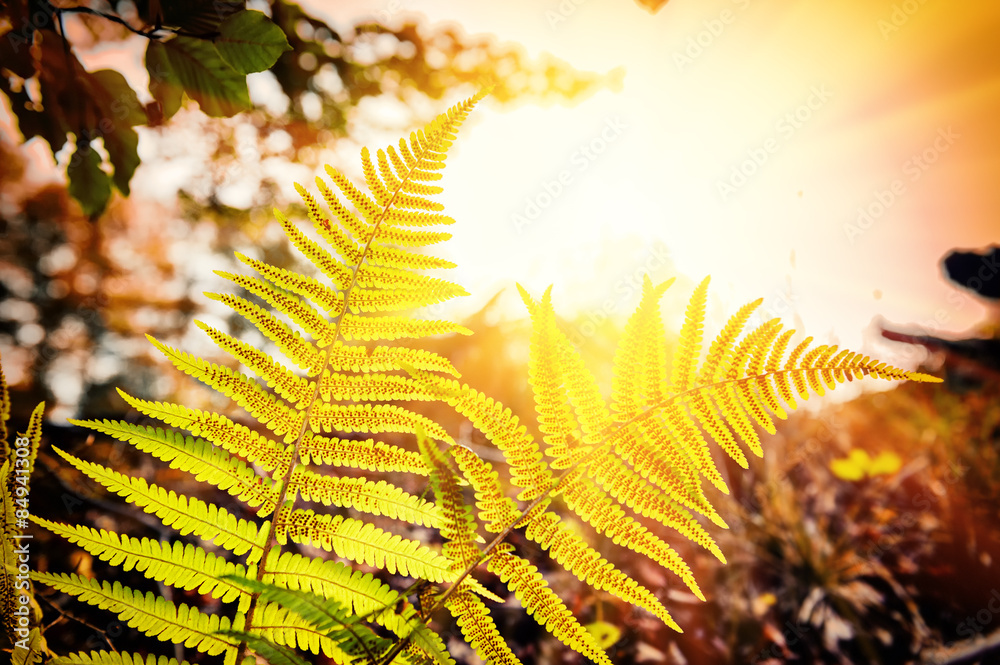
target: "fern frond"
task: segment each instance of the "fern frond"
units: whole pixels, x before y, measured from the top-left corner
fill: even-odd
[[[261,458],[283,458],[284,448],[268,438],[255,434],[245,426],[237,424],[223,415],[190,408],[180,404],[138,399],[118,389],[119,395],[134,408],[148,416],[155,418],[173,427],[179,427],[187,430],[196,436],[200,436],[225,449],[245,457],[254,463]],[[292,441],[301,429],[303,413],[275,403],[264,408],[257,419],[288,443]]]
[[[390,210],[384,217],[383,223],[388,225],[403,226],[414,226],[421,227],[453,224],[455,220],[449,216],[433,213],[397,210]],[[413,173],[413,180],[419,180],[418,173]],[[440,175],[427,173],[427,175]]]
[[[554,513],[546,512],[539,515],[530,522],[525,532],[527,537],[550,551],[550,556],[568,571],[592,588],[605,591],[637,607],[645,609],[662,620],[668,626],[682,632],[667,610],[651,591],[638,583],[610,563],[571,529]]]
[[[222,635],[233,638],[247,644],[248,648],[270,665],[309,665],[309,663],[294,650],[288,647],[277,645],[256,634],[243,631],[236,631],[230,630],[221,632]]]
[[[278,493],[274,490],[270,479],[258,476],[254,469],[238,458],[200,438],[186,437],[172,430],[156,429],[119,421],[83,421],[69,420],[74,424],[95,430],[135,445],[137,449],[149,453],[170,464],[170,467],[193,473],[196,481],[209,483],[245,502],[250,508],[259,508],[259,514],[266,515],[272,513],[276,507]]]
[[[499,576],[521,603],[525,609],[538,623],[566,645],[598,664],[603,665],[612,665],[610,660],[591,635],[577,620],[566,606],[551,589],[535,566],[523,559],[511,553],[505,548],[498,548],[488,564],[489,570]]]
[[[366,514],[381,515],[418,525],[437,527],[442,526],[442,513],[434,504],[407,493],[383,480],[375,482],[360,478],[338,478],[321,475],[305,469],[295,470],[291,478],[291,485],[304,500],[341,507],[349,507]]]
[[[138,654],[126,652],[102,652],[92,651],[88,653],[79,652],[62,656],[58,656],[51,661],[51,665],[191,665],[186,660],[178,662],[175,658],[170,658],[162,655],[148,654],[144,656]]]
[[[284,433],[285,427],[294,427],[296,407],[287,404],[270,393],[255,380],[226,368],[211,364],[196,358],[189,362],[189,359],[176,359],[175,365],[179,365],[207,385],[230,398],[239,406],[260,422],[280,435]]]
[[[483,661],[492,665],[521,665],[521,661],[515,655],[504,640],[490,615],[490,611],[480,599],[470,592],[465,591],[454,594],[447,606],[459,626],[466,641]]]
[[[296,613],[277,603],[263,602],[258,605],[255,615],[253,633],[276,645],[297,648],[317,655],[322,654],[336,663],[349,663],[352,659],[345,651],[340,648],[339,644]]]
[[[381,625],[387,615],[392,613],[400,598],[399,593],[371,574],[353,570],[342,562],[307,557],[297,553],[272,551],[269,555],[262,582],[294,590],[306,591],[344,604],[354,615],[364,617]]]
[[[447,456],[421,431],[417,432],[418,445],[424,460],[430,469],[430,479],[431,487],[437,500],[441,515],[440,530],[442,537],[446,539],[442,549],[444,554],[453,561],[452,568],[458,574],[468,566],[477,565],[482,554],[476,544],[477,537],[475,523],[471,507],[465,504],[457,472],[450,464]]]
[[[451,443],[452,439],[442,427],[427,417],[393,404],[315,404],[309,415],[309,425],[314,432],[340,432],[349,433],[357,432],[374,434],[387,432],[414,433],[420,428],[424,428],[431,437]]]
[[[567,474],[557,487],[555,493],[562,494],[568,507],[583,520],[589,522],[597,532],[609,538],[616,544],[643,555],[676,574],[698,598],[705,599],[687,563],[671,546],[628,515],[614,500],[590,481],[583,472],[578,469]]]
[[[420,372],[417,377],[420,382],[469,421],[471,425],[484,434],[503,454],[511,472],[511,484],[524,489],[518,497],[522,501],[533,501],[543,489],[553,486],[552,477],[535,440],[508,407],[457,381]]]
[[[680,504],[705,516],[724,529],[725,523],[705,495],[699,479],[697,467],[684,447],[676,445],[670,431],[661,422],[657,415],[639,419],[636,423],[623,427],[614,441],[615,452],[633,466],[637,472]],[[646,412],[642,411],[632,417]]]
[[[386,532],[368,523],[356,519],[330,515],[319,515],[310,510],[295,510],[287,517],[286,532],[278,534],[278,542],[282,544],[287,540],[320,548],[347,559],[386,570],[390,573],[441,582],[453,579],[449,560],[419,542]]]
[[[681,630],[657,596],[614,565],[586,535],[594,533],[671,571],[704,601],[691,569],[669,542],[646,526],[658,522],[726,562],[701,517],[726,528],[703,483],[729,493],[710,441],[745,468],[749,452],[763,454],[757,428],[770,432],[803,399],[867,375],[887,379],[933,380],[833,346],[798,343],[785,358],[794,336],[775,320],[745,331],[759,300],[738,310],[704,351],[708,278],[693,291],[677,343],[669,354],[659,301],[669,285],[643,280],[641,303],[627,324],[615,356],[609,401],[557,318],[549,290],[537,301],[518,287],[531,316],[529,376],[540,436],[536,438],[511,410],[461,381],[454,365],[441,355],[409,346],[409,340],[471,332],[454,323],[410,316],[410,310],[467,295],[461,285],[423,273],[455,266],[427,249],[451,236],[439,228],[452,223],[435,197],[448,149],[480,94],[452,108],[396,145],[361,153],[362,184],[331,166],[316,182],[318,196],[296,185],[318,241],[276,211],[288,239],[316,269],[307,274],[236,253],[253,274],[217,273],[240,288],[241,294],[206,294],[239,315],[269,341],[264,350],[200,322],[208,337],[242,366],[234,370],[149,339],[178,369],[228,398],[260,424],[260,432],[219,413],[121,394],[132,407],[177,431],[110,420],[77,423],[133,445],[256,508],[257,519],[248,522],[217,506],[55,450],[78,470],[178,531],[229,550],[221,555],[193,544],[173,544],[44,520],[35,521],[110,563],[141,571],[150,579],[236,604],[235,619],[221,619],[119,585],[39,572],[33,578],[110,610],[149,635],[226,656],[226,665],[254,656],[289,665],[303,665],[296,648],[345,664],[454,665],[440,636],[427,623],[441,606],[453,613],[466,640],[491,665],[518,665],[481,598],[505,603],[473,576],[485,562],[529,613],[559,640],[594,662],[610,665],[609,658],[540,574],[507,540],[515,528],[590,589],[615,596]],[[408,402],[441,402],[450,406],[500,452],[518,496],[510,497],[497,468],[454,440],[444,426]],[[319,465],[427,476],[435,503],[384,480],[322,475]],[[370,514],[436,530],[445,541],[440,549],[375,527]],[[73,660],[90,665],[177,665],[95,652]],[[313,546],[374,571],[365,574],[342,562],[290,552],[290,543]],[[378,577],[411,576],[415,584],[400,593]],[[5,431],[9,404],[0,372],[0,430]],[[322,514],[299,507],[299,501],[321,503],[346,514]],[[389,435],[415,435],[417,452]],[[37,448],[40,412],[29,435]],[[475,506],[466,501],[466,484],[475,494]],[[485,547],[479,530],[496,535]]]
[[[403,599],[392,597],[392,603],[373,615],[350,611],[351,604],[305,591],[281,588],[270,584],[247,580],[247,586],[256,591],[261,591],[263,600],[276,603],[296,613],[317,630],[326,634],[348,653],[369,658],[385,650],[389,643],[370,632],[359,620],[368,617],[387,628],[398,637],[411,640],[425,657],[442,665],[454,665],[454,661],[449,657],[442,641],[417,615],[415,609]],[[359,651],[359,638],[365,642]],[[401,612],[394,609],[397,605],[401,607]]]
[[[379,236],[383,242],[401,247],[417,247],[428,246],[443,242],[451,238],[452,234],[446,232],[414,230],[396,226],[382,225]]]
[[[672,626],[676,626],[667,611],[651,592],[637,583],[612,565],[571,530],[553,512],[541,512],[527,522],[526,536],[546,549],[550,549],[551,557],[569,572],[596,589],[603,589],[632,604],[648,610]],[[521,517],[517,512],[517,505],[502,493],[497,475],[490,465],[465,448],[457,446],[449,449],[475,490],[480,520],[487,522],[487,530],[496,533],[508,525],[518,523]]]
[[[673,367],[671,375],[672,388],[677,392],[682,392],[689,389],[694,380],[696,366],[701,350],[705,311],[709,278],[706,277],[696,288],[689,302],[686,312],[685,321],[681,329],[679,339],[673,360]]]
[[[182,535],[192,534],[238,555],[248,554],[247,562],[252,563],[261,556],[263,549],[259,542],[257,523],[237,518],[225,509],[193,497],[180,495],[139,478],[130,477],[103,466],[76,457],[53,446],[53,450],[75,467],[111,491],[142,508],[145,512],[155,515],[167,526],[173,527]],[[261,528],[266,528],[269,523],[265,522]]]
[[[541,302],[537,303],[519,286],[521,295],[531,314],[533,331],[531,341],[529,365],[529,379],[535,398],[538,426],[546,446],[545,454],[551,459],[551,468],[557,470],[569,469],[586,451],[581,444],[578,423],[569,400],[565,379],[560,370],[556,337],[558,333],[550,303],[550,292],[546,291]]]
[[[511,524],[516,525],[521,519],[516,502],[503,494],[497,472],[493,467],[470,450],[462,446],[453,446],[449,450],[463,475],[468,479],[475,492],[479,518],[488,532],[499,533]]]
[[[198,594],[211,596],[227,603],[241,599],[240,610],[244,610],[249,597],[239,586],[222,580],[223,575],[245,576],[245,568],[193,545],[176,542],[170,544],[147,538],[138,539],[105,530],[61,524],[33,516],[32,521],[78,545],[93,555],[116,566],[121,565],[126,572],[136,568],[148,578],[184,590],[197,590]]]
[[[299,449],[300,457],[305,464],[323,464],[381,472],[406,472],[427,476],[429,471],[419,454],[384,442],[372,439],[356,440],[322,436],[307,432],[304,436]]]
[[[368,574],[363,575],[338,563],[307,558],[285,552],[279,561],[268,566],[282,571],[265,575],[264,584],[271,590],[262,596],[269,601],[283,598],[282,606],[292,609],[346,651],[359,655],[358,645],[367,645],[363,649],[370,662],[374,662],[373,653],[384,652],[388,643],[357,623],[350,624],[346,629],[329,631],[330,624],[322,616],[324,604],[328,602],[343,606],[352,617],[366,619],[386,627],[399,637],[410,639],[422,647],[421,652],[425,657],[430,653],[444,654],[444,648],[441,642],[416,615],[409,603],[402,602],[402,611],[396,612],[403,599],[393,590]],[[260,590],[262,585],[252,580],[239,580],[241,584]],[[277,587],[288,588],[289,592],[283,592]],[[288,594],[294,595],[299,600],[291,600]]]
[[[433,395],[419,386],[411,379],[400,375],[377,373],[362,375],[349,375],[324,371],[319,382],[320,396],[325,401],[396,401],[400,400],[417,401],[433,400]]]
[[[263,583],[289,589],[294,592],[307,592],[321,598],[343,605],[351,616],[365,619],[387,628],[400,638],[413,637],[414,641],[427,653],[443,653],[440,641],[415,614],[409,603],[402,603],[402,612],[396,611],[404,599],[394,590],[370,574],[352,570],[342,563],[309,558],[286,552],[279,557],[275,554],[269,557],[268,572],[264,577]],[[251,580],[246,583],[252,588],[257,588],[256,584]],[[303,617],[312,620],[316,617]],[[321,623],[318,628],[325,628]]]
[[[338,342],[329,351],[328,368],[334,371],[379,372],[398,370],[408,366],[417,369],[442,372],[458,377],[458,373],[449,360],[435,353],[424,350],[395,346],[377,346],[369,352],[364,345],[345,345]]]
[[[303,338],[301,334],[272,314],[266,309],[239,297],[227,294],[205,293],[206,297],[225,304],[252,324],[266,337],[276,344],[279,350],[299,367],[313,376],[321,370],[322,355],[317,346]]]
[[[595,455],[593,461],[588,463],[588,474],[601,485],[602,489],[622,505],[626,506],[641,516],[654,519],[662,524],[678,531],[681,535],[708,550],[724,564],[726,559],[714,540],[699,522],[688,511],[669,495],[645,480],[615,455]]]
[[[269,264],[236,251],[235,255],[238,260],[256,271],[276,288],[290,292],[320,306],[329,315],[335,316],[343,310],[343,297],[342,293],[326,285],[315,278]],[[215,271],[221,276],[233,281],[236,276],[225,272]]]
[[[341,322],[341,334],[345,340],[386,341],[408,338],[412,339],[445,334],[453,334],[472,335],[471,331],[463,326],[448,321],[436,320],[421,320],[389,315],[364,317],[346,314]]]
[[[329,209],[340,223],[350,234],[353,239],[360,243],[365,244],[372,240],[376,227],[365,219],[360,218],[342,204],[339,198],[326,183],[322,178],[317,176],[314,182],[322,195]],[[303,187],[296,185],[297,190],[306,205],[307,209],[312,210],[314,205],[318,209],[314,199]],[[316,219],[316,215],[310,214],[311,218]],[[320,225],[326,228],[326,222]]]
[[[336,330],[321,312],[299,297],[267,280],[246,275],[230,273],[225,271],[216,271],[216,274],[230,281],[258,297],[310,335],[320,349],[324,348],[336,339]],[[336,309],[338,314],[343,308],[342,303],[320,303]],[[244,299],[238,297],[237,301]]]
[[[283,399],[293,404],[299,405],[310,395],[314,386],[307,379],[297,376],[290,370],[273,360],[270,355],[245,342],[236,339],[200,321],[193,322],[206,333],[220,349],[228,353],[245,367],[256,374]],[[152,342],[156,342],[155,338],[146,336]],[[199,365],[205,361],[199,359]],[[182,367],[182,371],[187,371]]]
[[[373,242],[369,251],[368,260],[375,265],[410,270],[448,269],[456,267],[456,263],[425,254],[410,251],[379,242]]]
[[[456,297],[469,295],[463,288],[451,285],[443,280],[436,280],[441,283],[436,290],[422,290],[410,288],[388,289],[369,289],[358,287],[351,291],[349,307],[352,313],[356,314],[360,312],[369,313],[401,311],[424,305],[431,305],[441,303]]]
[[[352,277],[351,270],[346,265],[304,234],[277,209],[273,209],[273,214],[282,226],[286,236],[301,253],[314,265],[320,269],[323,273],[337,288],[344,289],[349,287]],[[313,209],[308,207],[310,218],[313,214]],[[315,214],[320,214],[317,205]]]
[[[76,596],[82,601],[113,612],[129,626],[157,639],[196,648],[199,652],[216,655],[235,650],[236,642],[216,634],[221,630],[227,630],[233,625],[228,617],[204,614],[195,608],[183,604],[177,605],[150,592],[144,593],[122,585],[117,581],[112,584],[84,578],[75,574],[56,574],[32,572],[31,578],[63,592]]]

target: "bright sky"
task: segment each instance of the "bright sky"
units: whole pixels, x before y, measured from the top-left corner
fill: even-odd
[[[912,366],[913,360],[865,331],[878,315],[896,324],[920,324],[932,333],[965,332],[984,316],[984,308],[943,281],[938,262],[951,247],[975,248],[1000,241],[1000,188],[996,187],[1000,138],[995,127],[1000,111],[1000,3],[953,3],[936,0],[763,3],[757,0],[673,0],[654,17],[629,0],[510,0],[501,4],[450,0],[388,0],[338,5],[338,14],[394,20],[417,15],[523,43],[533,55],[545,50],[577,67],[602,72],[622,65],[626,72],[623,92],[602,93],[571,108],[524,107],[501,114],[487,106],[465,127],[446,172],[445,208],[459,221],[449,249],[460,265],[460,281],[481,300],[518,280],[537,294],[554,282],[557,305],[626,314],[637,303],[627,277],[648,268],[657,280],[672,276],[657,260],[665,246],[677,269],[695,281],[710,273],[719,311],[729,315],[739,305],[760,296],[774,312],[823,341],[837,342]],[[690,290],[674,293],[674,305],[682,308]]]
[[[553,283],[557,308],[567,315],[581,307],[592,318],[627,315],[637,303],[637,284],[646,271],[657,281],[682,273],[665,305],[680,317],[693,283],[711,273],[714,314],[725,317],[745,302],[763,296],[767,310],[824,342],[840,343],[911,368],[920,357],[871,333],[876,316],[898,325],[917,324],[933,334],[964,333],[984,318],[985,308],[941,279],[939,260],[950,248],[975,248],[1000,242],[1000,136],[996,127],[1000,107],[1000,3],[947,3],[942,0],[855,0],[767,3],[757,0],[672,0],[654,17],[630,0],[511,0],[491,3],[444,0],[349,0],[325,16],[340,28],[365,17],[392,23],[407,18],[456,23],[468,33],[493,32],[500,40],[522,42],[533,56],[545,50],[585,71],[626,70],[623,91],[601,93],[571,108],[526,106],[502,113],[484,103],[462,131],[445,172],[443,203],[456,220],[455,238],[442,249],[460,265],[455,278],[472,293],[452,316],[478,307],[500,288],[507,288],[511,311],[524,312],[514,296],[515,281],[537,294]],[[100,58],[121,59],[119,51],[89,54],[88,67],[108,66]],[[140,167],[135,183],[141,196],[154,194],[141,183],[151,181]],[[335,147],[338,163],[357,165],[356,151],[341,161],[344,146]],[[308,182],[308,173],[289,172],[286,179]],[[309,7],[323,16],[329,6],[314,0]],[[368,142],[361,117],[358,140]]]

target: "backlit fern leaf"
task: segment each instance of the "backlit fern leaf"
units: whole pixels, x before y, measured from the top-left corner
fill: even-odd
[[[929,381],[934,379],[807,339],[790,349],[794,334],[775,320],[745,330],[758,301],[739,309],[705,349],[706,279],[695,289],[671,357],[658,303],[669,285],[644,280],[641,303],[626,325],[615,356],[609,399],[557,320],[549,290],[538,301],[520,289],[531,318],[528,378],[535,400],[537,431],[500,403],[461,381],[450,360],[411,341],[438,335],[470,334],[461,324],[410,316],[409,310],[467,294],[461,286],[423,272],[455,265],[423,250],[450,237],[435,227],[453,223],[435,200],[447,150],[480,94],[454,107],[395,146],[360,153],[364,188],[331,166],[316,182],[318,197],[297,185],[312,232],[275,212],[290,242],[314,267],[311,275],[238,253],[236,259],[255,274],[218,271],[242,293],[206,294],[252,325],[267,341],[262,348],[200,322],[198,326],[239,368],[202,359],[149,338],[176,368],[232,401],[234,414],[120,394],[130,406],[165,427],[117,421],[76,421],[81,425],[134,446],[235,500],[224,508],[57,450],[77,470],[180,533],[214,546],[158,541],[33,518],[38,523],[103,559],[156,581],[236,605],[215,616],[110,582],[39,572],[33,578],[115,613],[148,636],[196,647],[232,665],[243,655],[302,665],[294,649],[325,655],[335,663],[453,665],[444,642],[428,623],[446,608],[473,649],[491,665],[516,665],[519,659],[504,641],[485,601],[505,602],[472,573],[490,570],[536,621],[569,647],[598,664],[611,661],[530,559],[510,542],[514,529],[593,593],[608,593],[680,630],[659,596],[630,577],[599,539],[657,562],[704,600],[695,577],[670,540],[679,535],[726,561],[703,520],[725,527],[702,481],[728,493],[710,445],[712,441],[744,468],[749,464],[743,448],[762,455],[757,427],[769,432],[802,400],[863,376]],[[509,473],[510,491],[496,468],[419,406],[424,401],[448,405],[477,430]],[[64,657],[75,665],[175,665],[134,656],[94,652]],[[406,474],[429,484],[433,502],[381,478],[357,477],[357,470]],[[396,575],[413,579],[404,592],[390,586]],[[436,530],[444,545],[428,544],[428,530]],[[332,553],[340,562],[303,548]]]
[[[80,652],[57,657],[52,661],[52,665],[189,665],[187,660],[179,662],[175,659],[151,654],[144,656],[138,654],[124,652]]]
[[[31,574],[32,579],[46,584],[58,590],[78,597],[81,601],[115,612],[127,625],[161,641],[167,641],[184,644],[208,655],[218,655],[231,650],[234,645],[232,641],[216,634],[221,630],[228,630],[232,624],[229,618],[205,614],[194,608],[183,604],[177,605],[150,592],[145,593],[122,585],[118,582],[110,583],[84,578],[75,574],[36,573]]]
[[[207,294],[251,323],[288,362],[277,362],[272,354],[199,322],[199,327],[250,374],[198,358],[151,338],[151,342],[181,370],[229,399],[252,420],[171,403],[121,395],[134,408],[168,428],[109,421],[76,422],[129,444],[230,494],[262,522],[239,519],[230,511],[58,451],[82,472],[182,533],[213,542],[245,560],[241,564],[212,558],[202,548],[162,550],[151,542],[42,520],[38,523],[84,546],[95,555],[137,570],[163,583],[221,593],[223,602],[239,602],[240,630],[275,642],[332,653],[330,644],[281,607],[258,603],[259,594],[234,594],[231,587],[213,586],[210,578],[240,570],[257,578],[338,595],[333,586],[307,583],[300,577],[321,564],[278,556],[289,542],[311,544],[363,565],[440,584],[455,579],[452,560],[424,544],[377,527],[363,516],[383,516],[409,524],[444,528],[440,507],[409,494],[386,481],[325,475],[307,465],[399,471],[425,476],[431,471],[420,454],[381,439],[381,435],[420,432],[449,443],[452,439],[439,424],[407,407],[406,403],[440,398],[400,372],[405,369],[458,375],[448,359],[411,346],[371,344],[470,331],[450,322],[412,318],[405,311],[467,294],[459,285],[424,274],[423,270],[454,267],[451,262],[425,254],[422,249],[449,236],[427,227],[454,221],[440,213],[443,206],[427,198],[443,190],[434,185],[455,132],[482,94],[454,107],[397,147],[361,154],[367,192],[335,168],[326,168],[332,186],[317,178],[320,197],[331,215],[323,211],[317,198],[299,186],[309,219],[322,242],[316,242],[280,213],[275,213],[291,242],[319,271],[321,279],[237,253],[237,259],[256,274],[217,272],[247,294]],[[77,588],[78,595],[122,614],[126,591]],[[361,518],[324,514],[295,506],[303,500],[356,512]],[[232,662],[247,644],[219,641],[210,648]],[[392,633],[393,608],[369,608]],[[406,658],[419,658],[422,647],[419,640],[408,645]],[[46,576],[45,580],[69,591],[72,583]],[[350,438],[355,432],[374,436],[360,441]],[[182,634],[165,631],[162,636],[187,640]]]

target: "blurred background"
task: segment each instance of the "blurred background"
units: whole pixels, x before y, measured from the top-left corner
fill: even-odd
[[[599,598],[580,597],[575,610],[619,625],[616,662],[1000,662],[978,642],[1000,626],[990,603],[1000,584],[994,563],[1000,556],[1000,353],[997,349],[1000,222],[1000,131],[1000,5],[927,0],[763,3],[758,0],[513,0],[504,3],[398,0],[319,2],[42,3],[22,0],[0,4],[0,351],[18,428],[44,399],[48,438],[71,450],[85,442],[65,418],[113,416],[127,411],[113,387],[144,397],[209,405],[213,400],[155,354],[145,334],[206,357],[218,357],[191,319],[239,332],[243,324],[200,294],[227,289],[213,271],[235,269],[234,250],[290,266],[296,261],[270,211],[275,207],[302,216],[293,183],[308,186],[327,163],[360,178],[359,148],[391,143],[486,84],[496,88],[465,126],[450,156],[441,201],[458,222],[439,254],[459,264],[451,276],[473,295],[427,314],[464,321],[477,335],[439,343],[470,383],[527,415],[525,322],[515,283],[538,295],[550,284],[567,332],[605,379],[618,331],[637,302],[643,277],[679,279],[663,300],[667,329],[678,330],[692,286],[711,274],[710,328],[748,301],[763,296],[762,317],[778,316],[824,343],[842,344],[900,366],[945,375],[946,386],[847,386],[789,420],[748,473],[732,474],[724,568],[689,551],[710,601],[696,602],[650,567],[645,581],[661,590],[686,633],[681,636]],[[204,52],[204,36],[245,7],[262,11],[289,42],[264,68]],[[509,630],[526,662],[552,662],[566,655],[512,618]],[[176,55],[195,55],[202,69],[183,70]]]

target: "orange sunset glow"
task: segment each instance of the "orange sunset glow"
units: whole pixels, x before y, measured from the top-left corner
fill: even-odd
[[[353,3],[355,15],[402,20],[415,11],[433,21],[454,21],[469,32],[486,31],[524,43],[532,54],[547,51],[580,67],[604,73],[620,66],[626,71],[621,92],[603,92],[570,108],[522,108],[499,115],[486,111],[459,149],[463,167],[452,174],[448,196],[458,218],[475,221],[458,231],[454,252],[478,257],[464,268],[472,293],[487,297],[476,283],[499,289],[518,279],[539,290],[552,282],[563,305],[593,308],[615,294],[614,283],[649,258],[646,247],[666,246],[676,268],[694,281],[709,273],[724,310],[760,295],[784,318],[799,317],[808,329],[855,346],[876,343],[891,356],[896,349],[861,335],[875,316],[943,333],[966,331],[984,317],[983,305],[943,280],[938,262],[950,248],[977,248],[1000,241],[1000,190],[994,184],[999,165],[1000,135],[995,120],[1000,110],[1000,7],[989,3],[900,2],[880,1],[767,3],[748,0],[700,3],[674,0],[653,16],[631,3],[554,1],[493,4],[436,2],[416,3]],[[592,142],[598,147],[608,122],[627,124],[592,160],[579,151]],[[624,315],[633,302],[614,305]],[[670,267],[652,277],[669,278]]]

